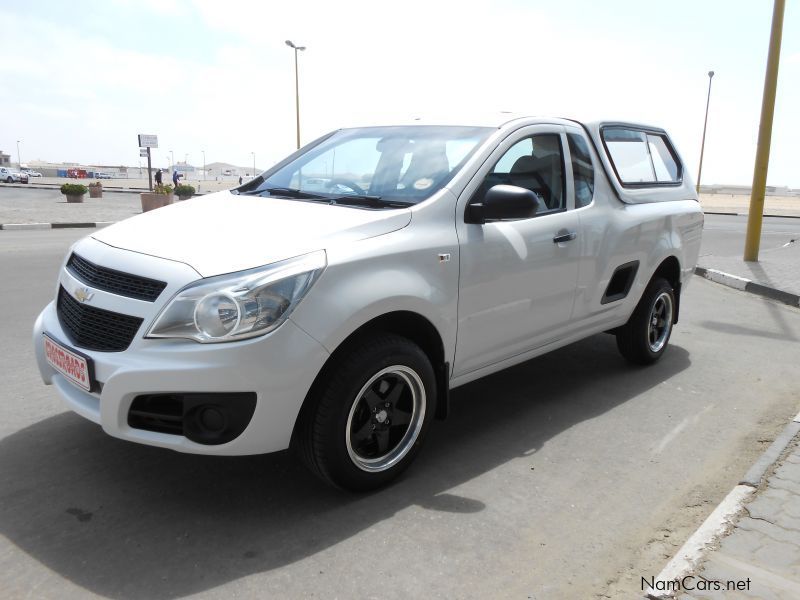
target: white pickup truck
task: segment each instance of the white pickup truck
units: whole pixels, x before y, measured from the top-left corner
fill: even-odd
[[[599,332],[614,332],[622,355],[632,363],[649,364],[662,357],[679,314],[680,298],[698,258],[704,218],[688,173],[666,131],[641,124],[503,116],[468,124],[424,123],[339,130],[316,140],[241,187],[150,211],[93,233],[70,248],[60,271],[56,296],[35,322],[36,359],[45,383],[54,385],[69,407],[118,438],[184,452],[223,455],[266,453],[294,446],[305,463],[326,482],[356,491],[385,485],[414,460],[433,418],[447,416],[449,390]]]

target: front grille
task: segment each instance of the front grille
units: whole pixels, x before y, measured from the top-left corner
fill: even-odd
[[[68,260],[66,267],[77,278],[93,287],[119,295],[152,302],[156,300],[167,284],[164,282],[126,273],[97,265],[73,253]]]
[[[142,318],[117,313],[85,305],[74,299],[62,286],[58,292],[57,311],[60,323],[72,342],[77,346],[86,349],[110,352],[124,351],[130,344],[142,323]]]

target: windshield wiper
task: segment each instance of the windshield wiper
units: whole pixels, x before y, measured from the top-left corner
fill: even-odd
[[[361,206],[371,208],[398,208],[412,206],[413,203],[396,200],[383,200],[380,196],[360,195],[352,195],[330,196],[308,192],[296,188],[278,187],[264,188],[264,189],[239,192],[243,195],[256,195],[261,196],[268,193],[271,196],[315,201],[335,205],[344,205]]]
[[[340,205],[352,205],[378,208],[395,207],[405,207],[412,206],[413,203],[396,200],[383,200],[380,196],[358,195],[345,195],[331,198],[332,203]]]
[[[328,197],[321,195],[308,192],[299,189],[282,187],[274,187],[270,188],[264,188],[264,189],[241,192],[244,195],[262,195],[267,192],[271,196],[275,196],[302,199],[313,199],[328,200]]]

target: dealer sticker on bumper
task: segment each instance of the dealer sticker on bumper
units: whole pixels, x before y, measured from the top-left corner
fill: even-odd
[[[76,385],[87,391],[91,391],[91,380],[88,360],[64,347],[44,334],[44,347],[46,359],[51,366]]]

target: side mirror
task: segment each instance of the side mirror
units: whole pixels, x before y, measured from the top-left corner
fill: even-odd
[[[468,205],[465,219],[466,223],[481,224],[491,220],[516,219],[523,219],[533,217],[541,205],[541,201],[534,192],[525,188],[509,185],[500,184],[492,187],[486,192],[483,203],[477,203]]]

